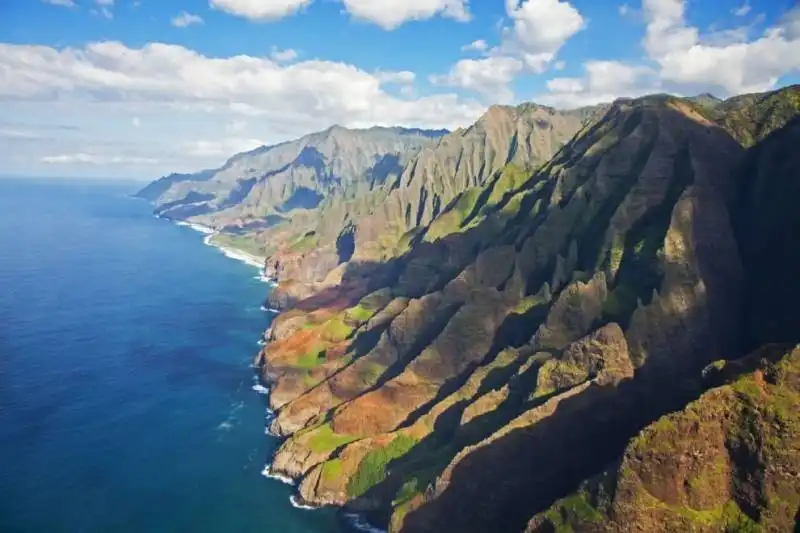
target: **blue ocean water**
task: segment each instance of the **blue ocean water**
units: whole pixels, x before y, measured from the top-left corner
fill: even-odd
[[[17,180],[0,180],[0,530],[4,533],[248,532],[316,533],[339,530],[332,511],[305,511],[289,506],[291,488],[260,474],[276,442],[264,434],[266,406],[264,398],[252,390],[254,375],[249,366],[270,315],[259,309],[268,286],[255,279],[256,270],[203,245],[201,234],[152,217],[148,204],[125,196],[136,189],[135,184]]]

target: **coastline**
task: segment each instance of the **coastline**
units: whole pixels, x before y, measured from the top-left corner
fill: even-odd
[[[248,265],[259,269],[259,274],[258,279],[274,286],[278,284],[274,280],[264,275],[264,270],[267,258],[262,256],[258,256],[237,248],[221,245],[213,241],[213,237],[220,233],[218,230],[201,224],[193,223],[180,220],[167,219],[179,226],[186,227],[205,235],[203,241],[205,245],[218,249],[221,253],[227,257],[244,263]],[[162,217],[156,215],[157,219]]]
[[[219,233],[216,229],[200,224],[171,219],[167,219],[179,226],[186,227],[205,235],[203,239],[203,244],[217,249],[225,256],[259,269],[258,279],[273,286],[278,286],[277,280],[267,277],[264,272],[267,258],[254,255],[245,251],[235,248],[223,246],[213,242],[213,237]],[[353,531],[361,533],[386,533],[387,530],[371,525],[361,513],[347,512],[343,508],[339,508],[345,521]],[[299,485],[300,480],[272,471],[272,459],[271,457],[261,472],[261,476],[281,482],[296,489]],[[321,507],[304,502],[297,491],[289,497],[290,504],[295,508],[312,511]],[[255,393],[269,397],[270,389],[262,381],[259,372],[252,388]],[[269,423],[274,416],[272,410],[267,407],[265,434],[277,439],[269,430]],[[281,310],[268,307],[262,305],[261,310],[275,315],[279,314]],[[257,342],[262,349],[268,342],[263,338]],[[157,215],[156,218],[164,218]]]

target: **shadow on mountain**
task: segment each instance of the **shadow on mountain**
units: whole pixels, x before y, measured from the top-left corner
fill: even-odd
[[[276,208],[277,212],[284,213],[297,209],[314,209],[321,203],[324,198],[324,196],[306,187],[298,187],[286,201]]]

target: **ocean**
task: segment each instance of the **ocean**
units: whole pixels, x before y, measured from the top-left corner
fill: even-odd
[[[261,474],[277,441],[265,434],[266,400],[257,390],[252,362],[260,335],[273,315],[259,309],[269,287],[257,279],[257,270],[203,244],[203,234],[154,218],[147,203],[128,197],[141,183],[6,179],[0,181],[0,529],[4,533],[159,533],[163,532],[222,533],[250,532],[316,533],[340,531],[334,510],[303,511],[289,505],[292,488]]]

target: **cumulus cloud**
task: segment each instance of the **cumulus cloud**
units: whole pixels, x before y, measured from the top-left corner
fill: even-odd
[[[722,97],[774,89],[781,77],[800,70],[800,7],[796,7],[784,14],[779,23],[754,39],[749,39],[756,26],[752,25],[714,31],[703,35],[699,29],[686,23],[685,14],[685,0],[643,0],[642,11],[646,23],[645,36],[642,43],[649,62],[639,63],[627,63],[614,61],[587,61],[584,65],[584,76],[577,78],[554,78],[547,82],[548,93],[537,96],[538,101],[562,107],[576,107],[615,99],[621,96],[636,96],[656,92],[668,92],[686,95],[710,92]]]
[[[312,0],[210,0],[211,7],[221,10],[234,15],[256,20],[276,20],[287,16],[310,4]]]
[[[481,59],[464,59],[457,62],[445,76],[433,76],[429,79],[434,84],[457,87],[476,91],[500,103],[507,103],[513,100],[513,93],[508,86],[523,68],[523,63],[515,58],[500,56],[494,56]]]
[[[567,108],[572,108],[612,101],[620,96],[637,96],[656,91],[656,82],[652,79],[653,73],[645,67],[628,65],[617,61],[589,61],[584,64],[584,76],[580,78],[553,78],[545,84],[550,92],[540,96],[536,100],[546,104]]]
[[[91,153],[80,152],[76,153],[42,156],[40,162],[53,165],[73,165],[77,164],[100,165],[155,165],[159,163],[158,159],[115,155],[106,155]]]
[[[687,25],[685,19],[685,0],[643,0],[643,10],[647,24],[644,44],[645,50],[653,61],[658,64],[660,77],[666,82],[711,90],[715,88],[726,94],[762,91],[774,87],[781,76],[800,69],[800,40],[789,24],[767,29],[762,36],[752,41],[746,41],[746,32],[729,34],[724,41],[703,40],[697,27]],[[794,13],[800,9],[795,6]]]
[[[296,50],[289,48],[282,50],[277,48],[273,46],[271,50],[270,55],[271,59],[279,63],[291,62],[297,59],[299,54]]]
[[[352,127],[368,127],[373,125],[454,128],[470,124],[485,108],[478,102],[449,93],[413,97],[413,88],[396,95],[386,91],[387,84],[411,86],[416,76],[411,72],[368,72],[346,63],[318,60],[311,60],[282,64],[270,58],[245,56],[211,58],[177,45],[153,43],[134,49],[116,41],[94,42],[80,48],[58,48],[30,45],[0,44],[0,119],[24,124],[54,116],[74,119],[74,124],[90,124],[94,129],[80,133],[85,136],[39,154],[8,154],[0,142],[0,158],[16,157],[39,162],[42,155],[49,157],[82,153],[108,158],[115,152],[136,162],[150,159],[159,161],[161,171],[190,170],[221,163],[225,158],[209,144],[180,145],[181,160],[166,148],[172,142],[195,142],[186,132],[216,131],[222,140],[233,132],[226,132],[226,124],[257,116],[248,129],[246,138],[271,143],[293,138],[337,123]],[[117,144],[101,154],[83,148],[87,136]],[[140,128],[131,128],[133,117],[141,117]],[[122,141],[129,141],[133,144],[123,152]],[[208,137],[205,142],[220,142]]]
[[[203,140],[187,141],[182,144],[181,151],[188,156],[201,157],[209,157],[226,158],[234,154],[253,150],[267,144],[265,141],[259,139],[241,138],[234,137],[216,140]]]
[[[486,41],[482,39],[473,41],[473,42],[463,46],[461,49],[463,51],[476,51],[480,52],[488,49],[488,45]]]
[[[529,69],[537,73],[544,72],[565,42],[585,27],[586,21],[579,11],[567,1],[555,0],[522,0],[506,0],[506,11],[513,24],[507,41],[504,46],[506,52],[519,53]]]
[[[183,11],[176,16],[172,18],[171,23],[174,27],[185,28],[194,24],[204,24],[204,20],[198,15],[192,14]]]
[[[416,78],[416,74],[409,71],[378,71],[376,74],[377,79],[383,84],[388,84],[392,83],[397,84],[413,84]]]
[[[470,20],[467,0],[341,0],[347,12],[356,18],[374,23],[388,30],[394,29],[407,21],[428,19],[438,14],[445,17],[464,22]]]
[[[791,40],[800,40],[800,5],[797,5],[782,16],[779,27],[785,37]]]
[[[186,105],[199,104],[236,109],[234,103],[268,112],[294,112],[304,115],[313,113],[337,123],[348,116],[361,120],[374,120],[384,116],[390,121],[424,118],[429,112],[442,110],[444,105],[452,103],[452,96],[432,96],[413,102],[397,101],[381,89],[382,81],[411,80],[411,72],[371,74],[346,63],[318,60],[310,60],[283,66],[269,59],[241,56],[220,59],[207,57],[178,45],[152,43],[140,48],[129,48],[118,41],[94,42],[81,49],[67,48],[60,50],[45,46],[0,44],[0,65],[7,74],[0,86],[0,99],[54,99],[72,95],[79,95],[101,101],[144,101],[173,102]],[[456,116],[464,109],[456,105],[447,115]]]

